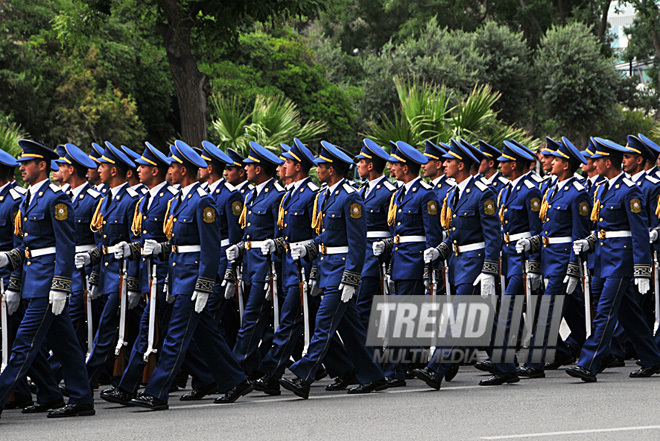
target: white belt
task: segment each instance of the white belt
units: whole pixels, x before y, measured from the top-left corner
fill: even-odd
[[[518,233],[510,235],[506,232],[504,236],[504,241],[505,241],[507,245],[511,242],[516,242],[521,239],[530,238],[531,236],[531,232],[521,232],[523,233]]]
[[[426,242],[426,236],[422,235],[414,235],[404,236],[396,235],[394,238],[394,243],[396,244],[409,243],[413,243]]]
[[[75,248],[75,252],[78,253],[89,251],[96,247],[94,246],[96,245],[90,244],[88,245],[77,245]]]
[[[599,239],[616,238],[620,238],[631,237],[631,231],[628,230],[624,231],[609,231],[601,230],[596,232],[598,236]]]
[[[31,249],[26,249],[26,256],[28,259],[56,253],[56,247],[47,247],[45,248],[35,249],[29,250]]]
[[[228,238],[226,239],[222,239],[220,243],[221,247],[226,247],[230,245],[230,242]]]
[[[383,238],[387,238],[391,235],[389,231],[367,231],[367,236],[365,236],[369,239]]]
[[[342,246],[328,247],[322,244],[319,247],[319,251],[323,254],[327,255],[338,254],[347,254],[349,249],[348,246]]]
[[[570,236],[563,236],[561,237],[543,237],[542,239],[543,243],[546,247],[548,245],[559,244],[572,243],[574,239]]]
[[[262,246],[265,242],[265,240],[263,241],[249,241],[245,242],[245,248],[248,250],[252,249],[261,248]]]
[[[113,254],[117,250],[117,246],[115,245],[116,246],[111,246],[107,247],[105,246],[102,247],[103,253],[104,255]]]
[[[201,250],[201,245],[172,245],[172,252],[178,254],[187,253],[200,252]]]
[[[291,249],[292,246],[296,246],[300,245],[304,246],[309,243],[312,239],[306,239],[308,240],[298,241],[299,242],[286,243],[285,248],[287,250],[285,251],[290,253]]]
[[[459,245],[453,244],[454,252],[457,254],[472,251],[483,249],[485,248],[485,242],[478,242],[480,243],[476,243],[464,245]]]

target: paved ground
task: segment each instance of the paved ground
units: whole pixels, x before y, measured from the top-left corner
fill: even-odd
[[[483,388],[476,384],[485,375],[472,367],[463,367],[454,381],[444,384],[439,392],[428,389],[421,381],[411,380],[406,387],[360,396],[326,392],[327,379],[313,385],[310,400],[301,400],[286,391],[279,397],[270,397],[254,392],[233,405],[214,405],[211,398],[191,404],[177,401],[182,392],[172,395],[170,411],[152,412],[112,405],[96,398],[96,417],[50,420],[41,415],[24,415],[15,410],[5,411],[0,420],[0,440],[113,439],[194,440],[215,439],[284,439],[291,440],[316,438],[331,439],[424,439],[477,440],[481,439],[616,440],[625,439],[660,440],[660,378],[630,380],[628,373],[637,367],[629,360],[626,367],[609,370],[599,375],[597,384],[587,384],[568,376],[562,371],[550,371],[545,379],[524,380],[517,384]]]

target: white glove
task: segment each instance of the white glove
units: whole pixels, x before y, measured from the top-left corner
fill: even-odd
[[[531,289],[534,290],[538,290],[541,286],[542,280],[542,276],[539,274],[530,272],[529,274],[528,272],[528,277],[530,281]]]
[[[341,301],[345,303],[347,302],[354,296],[356,289],[355,287],[350,285],[340,284],[338,288],[341,290]]]
[[[191,298],[192,301],[195,301],[195,312],[200,313],[202,312],[205,307],[209,297],[209,293],[205,293],[197,291],[194,291],[194,292]]]
[[[636,277],[635,279],[634,277],[634,282],[638,289],[639,293],[643,295],[647,293],[650,289],[650,279],[646,278]]]
[[[658,230],[651,230],[649,234],[650,234],[650,241],[651,243],[655,243],[658,239]]]
[[[563,283],[567,284],[566,293],[568,294],[572,294],[575,290],[578,284],[578,278],[573,276],[566,275],[563,281]]]
[[[275,252],[275,243],[273,239],[266,239],[263,243],[261,247],[261,250],[263,255],[267,255]]]
[[[7,314],[12,315],[16,312],[20,304],[21,298],[20,293],[15,291],[9,291],[9,290],[5,292],[5,299],[7,306]]]
[[[147,256],[161,253],[162,249],[162,245],[155,240],[151,239],[147,239],[144,243],[143,248],[143,255]]]
[[[424,255],[424,262],[425,264],[429,263],[438,259],[440,255],[439,251],[436,248],[432,247],[431,248],[427,248],[424,252],[423,257]]]
[[[525,238],[526,239],[521,239],[517,241],[516,246],[516,250],[518,254],[532,250],[531,249],[531,242],[530,240]]]
[[[0,268],[7,266],[9,263],[8,253],[4,252],[3,252],[1,253],[0,254]]]
[[[226,253],[227,259],[231,262],[233,262],[239,257],[240,253],[240,248],[236,245],[231,245],[231,246],[227,248]]]
[[[67,294],[63,292],[57,291],[49,291],[49,302],[52,306],[51,308],[53,315],[57,316],[61,314],[66,304]]]
[[[91,257],[88,252],[82,252],[76,254],[74,259],[76,268],[80,269],[91,264]]]
[[[272,294],[270,282],[269,284],[267,281],[266,286],[265,297],[266,301],[271,301],[272,299]]]
[[[91,285],[90,289],[88,294],[90,299],[93,300],[97,298],[101,295],[100,290],[99,290],[97,285]]]
[[[308,282],[309,288],[308,286],[308,291],[310,296],[315,297],[319,295],[321,291],[321,290],[318,285],[318,283],[316,279],[312,279]]]
[[[384,253],[385,247],[385,242],[380,240],[379,241],[375,241],[372,245],[372,247],[373,255],[377,257]]]
[[[134,308],[138,305],[139,302],[141,297],[139,292],[132,291],[128,291],[128,296],[127,300],[128,310],[130,310]]]
[[[229,282],[225,280],[224,282],[223,280],[223,284],[225,287],[224,299],[229,299],[235,296],[236,292],[236,287],[235,282],[231,281]]]
[[[306,248],[304,245],[300,244],[295,244],[291,246],[291,250],[290,252],[293,260],[296,261],[300,259],[302,257],[306,256],[307,252]]]
[[[573,249],[575,254],[578,255],[589,250],[589,244],[587,240],[585,239],[580,239],[573,242]]]
[[[124,241],[121,242],[115,245],[115,249],[114,254],[116,260],[120,260],[130,255],[130,247],[128,243]]]
[[[473,287],[481,283],[481,296],[484,297],[491,296],[495,294],[495,277],[492,275],[481,273],[473,283]]]

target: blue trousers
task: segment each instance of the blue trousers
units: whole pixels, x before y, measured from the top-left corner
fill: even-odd
[[[337,330],[341,337],[350,359],[353,363],[358,381],[363,384],[382,379],[384,375],[381,369],[373,361],[373,348],[365,347],[366,337],[366,331],[361,323],[356,310],[354,298],[345,303],[341,301],[341,292],[336,289],[326,289],[317,314],[314,332],[306,355],[296,362],[289,368],[295,375],[304,380],[309,384],[313,383],[316,374],[329,348],[333,336]]]
[[[8,317],[9,333],[9,344],[10,350],[19,328],[26,309],[29,303],[29,300],[22,300],[17,311]],[[31,399],[31,393],[25,378],[15,385],[14,390],[14,398],[18,401]],[[39,383],[33,378],[37,376],[34,372],[29,371],[28,374],[37,385],[37,393],[39,390]],[[8,281],[6,281],[5,286],[8,286]],[[37,398],[42,395],[38,393]]]
[[[643,312],[636,299],[634,293],[635,287],[630,277],[621,278],[610,277],[603,280],[603,286],[598,303],[591,336],[585,341],[577,364],[594,374],[598,373],[612,336],[617,320],[621,323],[631,340],[644,367],[660,365],[660,354],[652,336],[650,327],[643,317]]]
[[[0,408],[4,408],[5,404],[18,382],[22,381],[30,368],[37,360],[38,364],[33,366],[47,379],[50,372],[50,382],[57,386],[51,369],[43,353],[38,357],[45,343],[51,348],[62,366],[62,373],[70,395],[70,404],[89,404],[93,403],[92,393],[84,367],[84,356],[77,341],[67,308],[58,316],[53,315],[47,297],[30,299],[22,321],[13,344],[12,354],[7,367],[0,375]]]
[[[231,384],[231,388],[243,382],[246,377],[237,361],[233,356],[231,350],[220,334],[217,322],[206,308],[200,313],[194,312],[194,303],[189,296],[177,295],[174,302],[166,336],[158,362],[144,393],[164,401],[168,401],[170,388],[178,371],[182,365],[191,341],[194,338],[200,348],[205,348],[201,352],[205,362],[217,384]]]
[[[356,304],[358,315],[365,329],[368,329],[369,320],[372,306],[373,296],[378,295],[382,295],[382,289],[380,279],[376,277],[362,277],[358,293]]]

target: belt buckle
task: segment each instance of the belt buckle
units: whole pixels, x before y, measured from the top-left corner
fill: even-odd
[[[250,250],[251,248],[251,242],[249,241],[248,240],[245,244],[245,246],[246,250]]]
[[[606,239],[606,234],[605,230],[601,229],[599,233],[599,238],[602,239]]]
[[[319,248],[321,253],[324,254],[326,254],[327,248],[324,244],[321,244]]]
[[[510,241],[510,236],[509,232],[506,232],[504,236],[504,240],[506,243],[508,245]]]
[[[453,245],[455,255],[456,257],[460,254],[461,250],[460,252],[460,247],[456,244]]]
[[[546,246],[546,248],[549,244],[549,239],[547,237],[543,236],[542,238],[543,246]]]
[[[30,250],[26,248],[25,252],[26,256],[27,259],[31,259],[32,257],[31,251]]]
[[[291,251],[290,246],[291,245],[287,242],[285,245],[285,250],[286,252],[290,252]]]
[[[400,245],[400,235],[398,234],[396,235],[395,235],[394,239],[394,243],[398,245],[399,243]]]
[[[103,246],[102,249],[104,255],[107,255],[108,253],[108,248],[107,246]]]
[[[172,245],[172,252],[176,254],[178,253],[178,245]]]

